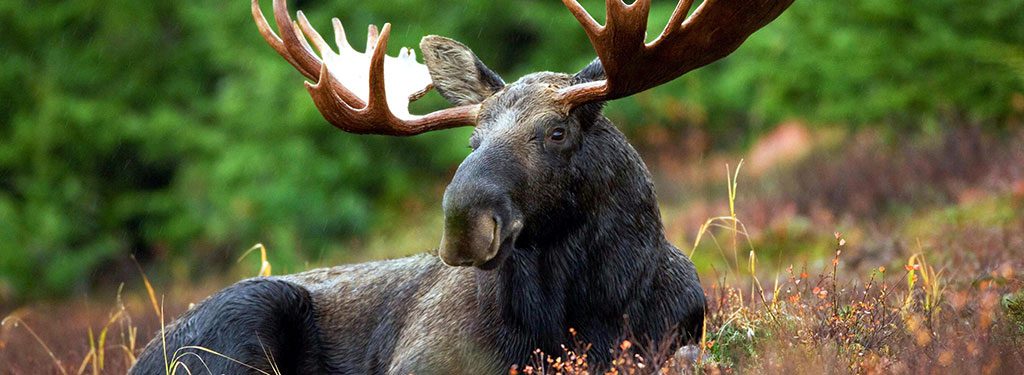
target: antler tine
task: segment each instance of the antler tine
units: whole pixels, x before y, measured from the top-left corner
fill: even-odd
[[[559,98],[567,110],[587,102],[615,99],[631,95],[668,82],[692,70],[711,63],[731,53],[751,34],[773,20],[794,1],[792,0],[704,0],[692,15],[687,16],[694,0],[680,0],[661,34],[648,44],[644,42],[651,0],[636,0],[632,5],[619,0],[606,0],[607,18],[604,26],[599,25],[576,0],[562,0],[565,5],[580,23],[590,40],[602,64],[606,79],[568,87],[559,91]]]
[[[335,34],[335,42],[339,49],[339,53],[344,52],[341,50],[353,50],[347,39],[345,31],[343,25],[340,20],[335,16],[332,20],[332,24]]]
[[[368,25],[367,39],[366,46],[366,52],[368,53],[376,48],[377,42],[379,38],[379,33],[378,29],[376,25],[370,24],[372,25]]]
[[[562,0],[563,4],[567,7],[583,27],[588,36],[595,35],[604,29],[604,26],[600,25],[585,9],[577,0]]]
[[[389,107],[386,98],[386,90],[384,78],[384,59],[387,48],[387,43],[390,35],[391,27],[390,23],[385,23],[379,36],[371,32],[372,38],[370,38],[375,44],[370,62],[370,71],[369,90],[370,94],[367,109],[372,112],[383,112],[390,113]],[[368,40],[367,50],[371,47]],[[375,26],[370,29],[376,31]]]
[[[295,22],[292,20],[287,8],[287,3],[283,0],[273,0],[273,8],[275,21],[278,26],[278,31],[285,47],[288,52],[297,63],[301,66],[300,70],[308,79],[316,80],[320,78],[316,74],[321,71],[321,66],[322,62],[312,51],[308,46],[298,27],[295,26]]]
[[[682,25],[691,8],[692,8],[693,0],[683,0],[678,3],[660,37],[663,37],[675,33]]]
[[[297,24],[302,34],[312,41],[312,43],[320,53],[322,55],[331,51],[332,49],[323,37],[311,25],[307,18],[300,9],[296,14],[298,20]]]
[[[285,46],[283,41],[278,37],[269,24],[262,12],[259,6],[258,0],[251,0],[251,11],[260,33],[268,44],[270,44],[274,50],[294,67],[308,77],[313,78],[305,73],[305,68],[298,63],[291,55]]]
[[[292,21],[291,26],[294,35],[296,36],[300,46],[301,46],[300,50],[304,52],[302,54],[310,57],[321,64],[325,63],[313,52],[313,47],[309,44],[308,40],[310,36],[304,33],[301,27],[297,21]]]

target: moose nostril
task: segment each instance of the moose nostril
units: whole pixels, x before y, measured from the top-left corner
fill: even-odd
[[[446,218],[445,228],[438,254],[446,264],[454,266],[475,266],[491,259],[496,255],[501,238],[501,219],[488,209],[488,211],[478,212],[468,215],[452,215]]]

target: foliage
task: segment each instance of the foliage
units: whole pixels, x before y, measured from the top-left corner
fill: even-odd
[[[327,253],[352,251],[350,240],[388,223],[422,195],[436,197],[445,177],[465,154],[465,129],[405,139],[343,135],[324,123],[303,90],[300,77],[261,40],[250,19],[247,1],[205,2],[81,1],[67,2],[5,2],[0,5],[0,103],[0,296],[0,300],[35,298],[81,290],[126,270],[126,254],[133,253],[143,264],[200,261],[214,269],[229,263],[237,252],[259,241],[276,250],[269,255],[284,272]],[[794,116],[821,123],[868,124],[926,129],[947,113],[961,113],[974,121],[1001,124],[1021,119],[1024,81],[1024,0],[1010,0],[973,8],[952,0],[898,2],[870,0],[838,3],[801,1],[729,58],[655,90],[610,105],[609,115],[627,129],[648,125],[672,129],[693,128],[711,135],[720,144],[744,140],[782,120]],[[349,28],[352,41],[365,37],[360,25],[387,20],[396,25],[391,49],[416,44],[421,35],[432,33],[455,37],[473,47],[484,60],[509,80],[533,70],[575,71],[594,56],[573,18],[555,1],[445,1],[409,0],[379,1],[295,1],[290,8],[305,9],[316,27],[327,28],[329,15],[339,15]],[[656,0],[650,28],[653,36],[668,17],[674,2]],[[417,106],[421,111],[444,105],[436,94]],[[601,2],[590,0],[583,3],[601,19]]]

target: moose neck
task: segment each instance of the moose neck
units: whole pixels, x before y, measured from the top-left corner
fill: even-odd
[[[597,143],[583,147],[576,157],[582,158],[576,169],[578,180],[571,197],[576,206],[558,215],[555,226],[562,232],[543,241],[524,241],[497,271],[478,273],[479,298],[486,310],[499,316],[501,337],[517,337],[532,350],[538,347],[551,354],[570,338],[568,328],[574,328],[585,342],[612,342],[621,336],[630,303],[649,294],[658,259],[670,248],[665,238],[651,178],[641,159],[622,134],[606,119],[598,117],[591,126],[597,126],[588,141]]]

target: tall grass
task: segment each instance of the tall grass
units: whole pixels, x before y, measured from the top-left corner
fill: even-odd
[[[3,348],[8,329],[13,330],[19,328],[30,336],[39,349],[47,355],[52,362],[51,369],[63,375],[75,374],[80,375],[124,372],[135,363],[142,347],[138,345],[138,328],[133,322],[131,315],[122,300],[123,284],[118,288],[116,303],[104,325],[94,334],[92,327],[88,327],[86,342],[88,350],[75,367],[69,368],[61,358],[66,356],[55,352],[39,334],[24,319],[30,312],[26,309],[18,310],[4,318],[0,323],[0,349]],[[272,372],[268,372],[237,360],[210,348],[197,345],[189,345],[178,348],[167,347],[167,323],[163,296],[158,297],[156,290],[140,266],[138,268],[141,279],[152,313],[159,321],[158,337],[164,360],[164,371],[165,375],[212,373],[200,353],[205,353],[227,360],[264,375],[281,375],[271,354],[265,351]],[[271,276],[271,265],[267,257],[267,249],[261,244],[256,244],[240,257],[239,262],[255,250],[260,250],[260,266],[257,276]],[[0,373],[17,373],[27,370],[22,368],[6,368],[0,364]],[[111,328],[118,328],[119,342],[110,343]],[[199,363],[203,368],[190,368],[188,363]],[[120,366],[107,366],[111,362],[117,362]],[[41,372],[46,369],[36,368],[33,372]],[[194,362],[185,362],[190,358],[196,358]]]

